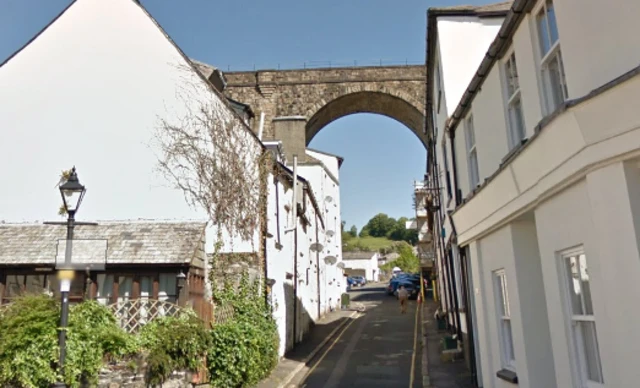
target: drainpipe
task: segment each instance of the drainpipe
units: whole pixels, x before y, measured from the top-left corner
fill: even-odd
[[[467,254],[467,249],[464,250],[464,255],[460,255],[463,278],[465,287],[463,288],[466,302],[466,322],[468,334],[471,374],[472,384],[477,385],[477,370],[475,348],[473,318],[471,314],[471,291],[469,287],[469,269],[468,265],[470,259]]]
[[[451,268],[450,274],[451,282],[451,286],[453,294],[453,300],[455,312],[454,317],[456,324],[456,332],[460,341],[462,340],[460,322],[461,322],[460,315],[458,299],[456,279],[455,275],[454,258],[453,248],[450,248],[448,256],[449,258],[449,264]]]
[[[457,161],[455,147],[455,131],[449,131],[450,139],[450,147],[452,158],[453,179],[454,181],[454,193],[455,203],[456,207],[460,205],[461,201],[461,193],[458,186],[459,186],[457,170]]]
[[[297,336],[298,322],[298,295],[297,291],[298,285],[298,235],[297,204],[297,184],[298,186],[297,177],[297,155],[293,155],[293,218],[294,244],[294,275],[293,279],[294,303],[294,325],[293,323],[294,338],[293,342],[295,346],[298,335]]]
[[[317,289],[317,304],[318,320],[321,316],[321,293],[320,272],[320,268],[319,261],[320,251],[316,251],[316,271],[317,277],[316,275]],[[319,241],[319,217],[317,211],[315,215],[316,225],[316,243],[320,242]]]
[[[457,296],[457,283],[455,275],[454,278],[454,288],[456,297],[455,302],[456,300],[456,306],[458,325],[460,325],[461,321],[460,313],[458,305],[459,302]],[[456,243],[455,244],[457,248],[458,252],[458,257],[460,257],[460,250],[457,244],[457,231],[452,217],[449,215],[453,235]],[[464,292],[465,287],[464,284],[459,285]],[[452,265],[454,264],[453,253],[453,248],[452,251]],[[459,329],[460,335],[461,338],[461,329]],[[462,265],[459,269],[462,271]],[[461,280],[462,278],[462,272],[461,273]],[[455,265],[453,268],[455,269]]]

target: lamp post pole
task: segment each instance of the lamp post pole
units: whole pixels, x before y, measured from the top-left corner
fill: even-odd
[[[61,313],[59,335],[59,366],[60,372],[64,377],[64,367],[66,356],[66,330],[68,325],[69,305],[69,295],[70,287],[73,276],[73,270],[67,269],[70,267],[75,223],[75,210],[68,211],[67,228],[67,238],[65,250],[65,268],[59,272],[61,275],[66,272],[67,276],[60,276],[61,306]]]
[[[67,386],[64,382],[66,351],[66,330],[68,325],[69,309],[69,293],[72,281],[75,273],[72,264],[72,253],[74,229],[76,225],[75,216],[86,191],[85,187],[81,185],[78,179],[75,166],[69,173],[67,180],[58,187],[62,197],[64,209],[68,217],[66,223],[46,223],[49,224],[66,224],[67,228],[67,235],[65,249],[64,265],[59,268],[58,277],[60,283],[61,303],[61,313],[59,329],[59,357],[58,366],[61,379],[52,384],[53,387],[60,388]]]

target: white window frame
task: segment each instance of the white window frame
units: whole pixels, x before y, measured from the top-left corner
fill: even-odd
[[[604,375],[602,365],[602,360],[600,354],[596,320],[593,310],[593,300],[591,308],[592,314],[586,314],[586,306],[582,291],[580,295],[582,314],[575,314],[572,310],[570,283],[568,285],[569,275],[567,271],[566,260],[583,256],[587,262],[584,248],[581,246],[566,250],[558,254],[558,263],[563,303],[569,350],[571,360],[572,372],[576,386],[590,388],[600,388],[604,387]],[[598,371],[596,371],[600,381],[589,380],[588,376],[585,352],[581,339],[583,335],[581,328],[580,323],[592,323],[594,328],[596,351],[595,358],[598,363]],[[588,271],[588,262],[585,269]]]
[[[477,151],[475,131],[473,119],[473,115],[471,114],[464,120],[464,128],[466,144],[466,150],[468,174],[470,188],[469,189],[470,192],[474,190],[479,184],[479,167]]]
[[[514,90],[510,90],[510,80],[515,74],[515,78],[518,79],[517,61],[514,49],[511,49],[505,56],[502,64],[503,84],[503,88],[505,95],[505,110],[508,132],[509,147],[512,149],[519,145],[526,137],[526,129],[521,92],[519,81],[517,81],[517,85]],[[518,121],[514,114],[519,107],[521,118],[521,122]]]
[[[560,38],[551,43],[551,30],[548,21],[547,1],[553,3],[553,0],[542,0],[532,13],[534,28],[534,45],[538,54],[539,62],[539,73],[542,85],[543,105],[545,115],[553,113],[562,103],[568,99],[568,92],[566,79],[560,46]],[[556,62],[559,70],[559,76],[561,96],[561,101],[554,101],[553,89],[549,68],[554,61]],[[542,11],[545,15],[545,25],[550,44],[550,48],[546,53],[542,51],[540,33],[537,18]],[[557,31],[557,19],[555,19],[556,29]],[[555,6],[554,8],[554,18],[555,16]]]
[[[516,372],[516,367],[515,348],[513,340],[513,331],[512,318],[510,312],[510,303],[506,273],[504,268],[493,272],[494,293],[496,309],[496,319],[499,337],[502,368]]]

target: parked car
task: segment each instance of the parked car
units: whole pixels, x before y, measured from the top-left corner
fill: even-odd
[[[411,299],[417,299],[419,292],[420,294],[420,289],[419,280],[417,284],[415,282],[408,280],[401,280],[396,283],[394,291],[393,290],[393,294],[397,299],[398,297],[398,292],[397,292],[400,286],[404,286],[404,288],[408,291],[410,300]]]
[[[347,291],[350,291],[352,286],[355,284],[355,280],[351,277],[347,277]]]
[[[354,286],[362,286],[366,285],[366,279],[362,276],[353,276],[352,278],[354,281]]]

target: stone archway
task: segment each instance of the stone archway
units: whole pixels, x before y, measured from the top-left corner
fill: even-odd
[[[424,115],[415,107],[403,99],[384,92],[374,92],[365,91],[347,94],[339,97],[318,108],[314,106],[307,123],[305,133],[307,146],[320,131],[324,127],[335,120],[348,115],[358,113],[374,113],[383,115],[389,117],[398,121],[411,129],[426,147],[426,136],[423,131],[424,121]]]
[[[377,113],[394,119],[406,125],[420,140],[425,147],[427,143],[424,128],[426,70],[424,66],[371,67],[336,68],[293,70],[269,70],[250,72],[233,72],[223,73],[226,81],[224,92],[227,97],[250,106],[256,116],[251,125],[253,130],[258,134],[259,118],[261,113],[265,114],[263,133],[263,140],[282,140],[286,147],[286,142],[303,140],[306,145],[325,126],[338,118],[356,113]],[[290,136],[280,133],[276,136],[276,124],[281,118],[295,118],[297,122],[295,129],[289,128],[287,134],[295,133]]]

